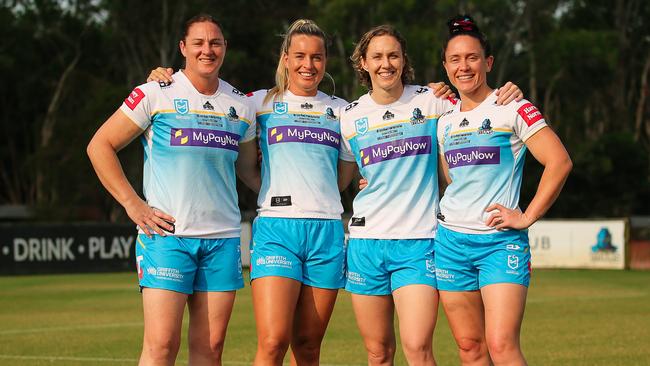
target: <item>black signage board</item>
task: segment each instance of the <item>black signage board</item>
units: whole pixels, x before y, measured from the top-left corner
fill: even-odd
[[[9,224],[0,224],[0,275],[104,272],[123,271],[135,271],[135,248],[137,237],[137,231],[134,224],[107,224],[67,223],[57,224],[35,223],[13,223]]]

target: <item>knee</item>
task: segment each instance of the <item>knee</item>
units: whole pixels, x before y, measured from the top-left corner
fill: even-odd
[[[322,338],[318,337],[301,336],[297,336],[292,339],[291,344],[292,351],[297,360],[301,360],[300,364],[317,364],[319,357]]]
[[[473,362],[478,360],[482,358],[487,355],[487,347],[484,339],[480,338],[475,338],[465,337],[463,338],[457,339],[457,343],[461,359],[465,362]]]
[[[518,339],[516,337],[508,335],[496,335],[487,338],[487,346],[489,350],[490,357],[492,358],[495,363],[500,363],[502,361],[510,359],[514,356],[518,355],[520,352]]]
[[[157,362],[165,362],[174,361],[178,352],[180,345],[180,339],[176,339],[173,337],[162,337],[149,337],[145,339],[144,348],[145,357]]]
[[[225,339],[222,337],[213,338],[215,337],[210,337],[210,339],[207,339],[196,337],[189,339],[189,345],[190,353],[197,354],[201,355],[202,358],[206,358],[212,360],[216,362],[220,361],[223,352]]]
[[[390,344],[374,344],[372,345],[366,345],[367,352],[368,356],[368,365],[388,365],[392,364],[395,352],[395,346]]]
[[[265,336],[258,340],[258,352],[260,352],[267,357],[275,359],[283,359],[289,346],[289,340],[283,337],[273,336]]]
[[[432,349],[432,344],[426,342],[422,342],[422,340],[410,339],[402,339],[402,345],[404,353],[408,360],[425,360],[433,358]]]

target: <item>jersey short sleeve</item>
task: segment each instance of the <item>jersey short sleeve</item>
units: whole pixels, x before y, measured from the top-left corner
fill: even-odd
[[[120,110],[124,113],[137,125],[143,130],[150,126],[152,114],[152,106],[151,102],[155,95],[160,89],[157,83],[153,82],[140,85],[134,89],[124,101],[120,107]]]
[[[527,100],[523,100],[513,104],[515,105],[517,114],[513,128],[516,135],[524,142],[534,134],[547,125],[545,120],[542,114],[537,107]]]

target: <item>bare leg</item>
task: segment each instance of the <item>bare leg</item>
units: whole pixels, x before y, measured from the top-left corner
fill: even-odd
[[[227,327],[233,308],[235,297],[235,291],[229,291],[225,292],[196,292],[188,298],[190,318],[189,333],[188,337],[189,349],[189,364],[193,366],[212,365],[221,365],[221,360]]]
[[[177,292],[159,289],[144,288],[142,292],[144,316],[144,339],[142,352],[139,363],[140,366],[173,366],[180,346],[180,339],[183,314],[185,305],[187,301],[187,295]]]
[[[295,312],[301,289],[301,283],[295,280],[283,277],[271,276],[254,279],[252,283],[253,299],[257,332],[257,348],[254,365],[281,365],[291,340]]]
[[[527,288],[523,285],[503,283],[485,286],[481,290],[485,311],[486,338],[490,356],[495,365],[523,365],[527,364],[520,347],[520,331],[523,318],[527,293]]]
[[[291,365],[318,365],[322,340],[325,334],[335,303],[338,292],[338,289],[325,289],[302,285],[300,296],[297,304],[293,327],[293,334],[291,342]]]
[[[459,351],[460,360],[462,365],[490,365],[490,359],[485,338],[485,330],[482,299],[479,291],[465,291],[461,292],[445,291],[440,291],[440,297]]]
[[[424,365],[434,366],[435,362],[432,349],[433,333],[436,325],[438,305],[438,294],[437,290],[430,286],[424,285],[409,285],[400,288],[394,291],[393,295],[395,306],[399,319],[400,336],[403,350],[409,365],[413,366]]]
[[[391,295],[375,296],[352,294],[352,302],[358,326],[368,354],[368,364],[372,366],[377,365],[393,365],[396,344],[393,321],[394,309],[393,299]]]

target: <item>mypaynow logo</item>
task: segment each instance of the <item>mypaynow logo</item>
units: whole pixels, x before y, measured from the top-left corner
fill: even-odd
[[[475,165],[500,164],[500,148],[491,146],[479,146],[477,147],[471,147],[452,150],[445,153],[445,157],[448,164],[449,168],[471,165]]]
[[[196,129],[186,128],[180,129],[176,128],[172,128],[171,131],[170,146],[197,146],[226,149],[234,151],[239,151],[239,140],[240,136],[236,134],[224,131],[205,129]]]
[[[384,143],[371,146],[360,150],[360,154],[362,166],[366,166],[387,160],[395,159],[407,156],[411,156],[431,153],[432,136],[418,136]]]
[[[340,134],[330,130],[322,128],[295,126],[278,126],[268,130],[268,140],[270,145],[287,142],[297,142],[319,144],[326,145],[331,147],[338,148],[340,141]]]

